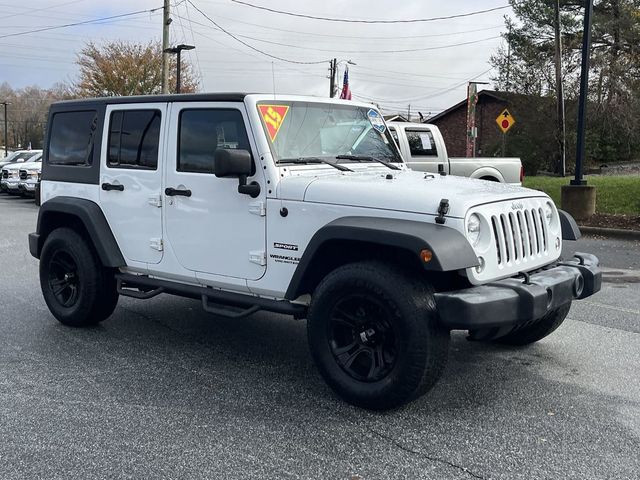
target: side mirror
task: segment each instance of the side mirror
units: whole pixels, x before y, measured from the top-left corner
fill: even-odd
[[[216,149],[214,156],[214,172],[217,177],[234,177],[247,176],[251,175],[252,165],[252,160],[251,155],[247,150],[233,149]]]
[[[250,152],[246,150],[236,149],[216,149],[214,156],[214,172],[215,176],[220,178],[231,177],[235,177],[239,178],[238,193],[250,195],[252,198],[256,198],[260,193],[260,185],[254,181],[247,185],[247,177],[252,174],[252,168],[253,164]]]

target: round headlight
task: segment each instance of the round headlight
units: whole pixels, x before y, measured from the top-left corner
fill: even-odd
[[[553,214],[553,208],[551,204],[550,203],[546,203],[544,207],[544,212],[547,225],[550,225],[552,220]]]
[[[473,246],[476,246],[479,240],[480,234],[480,224],[481,224],[479,216],[476,214],[472,214],[469,218],[467,222],[467,237]]]

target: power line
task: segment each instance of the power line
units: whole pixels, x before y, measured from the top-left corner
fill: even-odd
[[[57,29],[70,27],[100,22],[122,18],[145,13],[152,13],[158,10],[162,9],[162,6],[157,8],[149,9],[101,18],[66,24],[54,26],[42,27],[37,29],[26,31],[2,35],[0,35],[0,39],[10,37],[26,35],[31,33],[35,33]]]
[[[296,45],[268,40],[247,35],[235,34],[236,37],[244,38],[269,44],[307,50],[311,50],[330,53],[335,52],[345,53],[372,54],[401,53],[438,50],[460,46],[463,46],[496,39],[501,38],[499,35],[470,41],[438,46],[409,49],[373,50],[356,50],[326,49],[310,47],[308,46]],[[206,26],[204,24],[187,19],[176,14],[173,15],[177,17],[191,22],[197,25]]]
[[[23,12],[18,13],[14,13],[0,18],[0,20],[5,20],[17,16],[22,16],[28,14],[29,16],[33,16],[32,14],[36,12],[44,11],[54,9],[58,7],[82,2],[83,0],[73,0],[63,3],[57,4],[52,6],[36,9],[27,9]],[[13,7],[13,5],[2,4],[2,6],[9,6]]]
[[[381,20],[345,19],[330,17],[323,17],[297,13],[280,10],[254,4],[240,0],[230,0],[235,3],[257,9],[279,14],[303,18],[335,22],[350,23],[379,24],[415,23],[424,22],[428,22],[466,17],[495,11],[510,8],[510,4],[498,7],[460,14],[446,16],[414,19],[394,20]]]
[[[496,26],[456,32],[451,32],[436,34],[401,36],[373,36],[351,35],[327,34],[279,28],[271,26],[266,26],[262,24],[248,22],[220,15],[217,15],[217,17],[237,23],[266,29],[273,31],[298,34],[312,36],[340,38],[347,38],[365,40],[396,40],[437,37],[479,32],[501,28],[504,28],[504,25],[496,25]]]
[[[328,59],[319,61],[315,61],[311,62],[307,61],[296,61],[270,54],[246,42],[239,38],[235,35],[222,27],[204,12],[194,4],[191,0],[187,0],[196,10],[214,25],[223,32],[238,42],[253,50],[266,56],[272,58],[289,63],[310,65],[311,64],[320,64],[324,63],[328,61]]]
[[[277,42],[258,38],[244,35],[237,34],[238,37],[247,38],[257,41],[286,47],[325,52],[355,53],[362,54],[369,54],[404,53],[410,52],[429,51],[468,45],[500,38],[502,36],[494,36],[482,39],[439,46],[419,48],[409,49],[373,50],[351,50],[331,49],[323,49]]]

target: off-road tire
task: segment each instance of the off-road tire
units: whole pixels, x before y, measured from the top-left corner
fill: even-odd
[[[518,329],[502,337],[497,338],[495,342],[517,346],[524,346],[539,341],[553,332],[561,325],[567,316],[571,307],[571,302],[568,303],[548,312],[544,317],[531,325]]]
[[[80,327],[94,325],[106,319],[114,312],[118,299],[115,279],[112,271],[103,267],[92,245],[79,233],[69,228],[58,228],[49,234],[44,244],[40,259],[40,283],[45,302],[56,319],[67,326]]]
[[[372,261],[345,265],[328,274],[315,290],[309,310],[307,330],[310,350],[319,371],[326,382],[343,400],[360,407],[376,410],[396,408],[426,393],[436,382],[444,371],[448,355],[449,332],[438,325],[432,287],[413,274],[383,262]],[[382,328],[376,349],[394,345],[372,365],[369,371],[391,359],[390,365],[376,369],[377,375],[365,380],[347,372],[345,365],[348,361],[339,361],[335,352],[339,350],[335,330],[340,322],[347,349],[351,340],[361,344],[347,351],[352,365],[356,363],[352,358],[356,348],[366,349],[362,335],[354,332],[372,322],[378,327],[378,320],[391,328]],[[340,317],[344,313],[336,313],[336,306],[346,309],[345,305],[356,307],[357,315],[349,315],[349,322],[344,322]],[[367,354],[373,363],[376,354],[372,352],[359,354],[358,363],[365,363]],[[361,309],[363,316],[358,317],[358,301],[362,302]],[[360,325],[350,331],[349,323]]]

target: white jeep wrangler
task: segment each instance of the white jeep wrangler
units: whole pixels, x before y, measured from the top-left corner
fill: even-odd
[[[29,235],[30,252],[40,260],[40,280],[44,298],[53,315],[65,325],[84,326],[101,322],[113,313],[120,295],[143,299],[166,293],[199,299],[207,312],[238,319],[263,309],[308,319],[308,340],[313,357],[325,381],[346,401],[371,409],[393,408],[418,397],[430,389],[444,370],[451,329],[469,330],[471,338],[523,346],[541,339],[561,325],[573,300],[587,297],[600,290],[601,278],[597,258],[586,253],[560,261],[562,238],[575,240],[581,235],[572,217],[561,211],[541,192],[490,182],[412,171],[405,166],[379,112],[367,104],[307,97],[237,94],[202,94],[111,98],[55,103],[50,110],[42,174],[42,201],[36,233]]]

